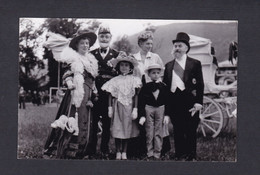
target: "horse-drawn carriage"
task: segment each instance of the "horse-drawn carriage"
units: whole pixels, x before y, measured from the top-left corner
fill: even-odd
[[[233,82],[225,83],[221,85],[217,85],[215,82],[216,71],[218,67],[213,62],[213,57],[211,54],[211,40],[203,38],[196,36],[190,35],[190,42],[191,48],[188,55],[193,58],[198,59],[200,62],[201,60],[205,88],[204,89],[203,107],[200,113],[200,120],[201,118],[200,124],[198,128],[199,132],[203,134],[203,136],[216,137],[220,133],[222,129],[228,125],[229,118],[236,117],[237,99],[237,83],[236,76],[234,76]],[[225,79],[225,77],[221,79]]]

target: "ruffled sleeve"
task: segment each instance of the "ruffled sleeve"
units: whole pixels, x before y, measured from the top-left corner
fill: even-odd
[[[142,83],[140,78],[135,76],[133,76],[133,87],[136,88],[141,88]]]
[[[112,79],[106,82],[101,88],[102,90],[110,93],[113,97],[118,98],[118,92],[115,80],[115,78],[112,78]]]
[[[113,78],[104,84],[101,89],[105,91],[110,93],[113,97],[117,98],[119,102],[120,102],[124,105],[131,105],[132,103],[132,99],[136,93],[136,88],[140,88],[141,86],[141,80],[139,77],[131,76],[133,75],[124,76],[120,75],[114,78]]]

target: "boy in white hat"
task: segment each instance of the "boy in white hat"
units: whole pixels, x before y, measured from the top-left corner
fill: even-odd
[[[159,64],[152,64],[145,70],[148,75],[152,81],[144,85],[141,90],[139,94],[139,116],[141,116],[139,123],[141,125],[145,124],[146,135],[147,155],[148,159],[160,159],[163,141],[163,137],[169,135],[168,129],[169,117],[166,115],[168,110],[167,108],[168,106],[167,104],[168,90],[165,84],[160,81],[161,73],[163,69]]]

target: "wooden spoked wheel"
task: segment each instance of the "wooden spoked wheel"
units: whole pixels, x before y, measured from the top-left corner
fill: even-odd
[[[204,137],[216,137],[220,132],[223,126],[223,114],[221,109],[217,103],[213,100],[208,97],[204,96],[203,99],[203,107],[200,113],[200,123],[198,128],[198,132],[202,133]]]

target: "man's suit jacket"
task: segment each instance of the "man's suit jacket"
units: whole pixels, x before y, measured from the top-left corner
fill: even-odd
[[[109,52],[108,53],[104,59],[103,58],[100,53],[99,48],[96,49],[90,52],[95,56],[95,57],[98,61],[98,65],[99,67],[98,69],[99,75],[107,75],[116,76],[116,71],[111,67],[107,65],[107,62],[113,58],[116,58],[118,56],[119,52],[113,49],[109,48]]]
[[[184,73],[184,83],[186,92],[191,93],[191,101],[193,101],[195,103],[203,104],[204,84],[203,79],[201,62],[187,56],[187,58]],[[165,66],[164,76],[163,81],[167,86],[169,89],[170,90],[172,82],[172,73],[175,62],[175,60],[171,60],[173,61],[168,62]]]

